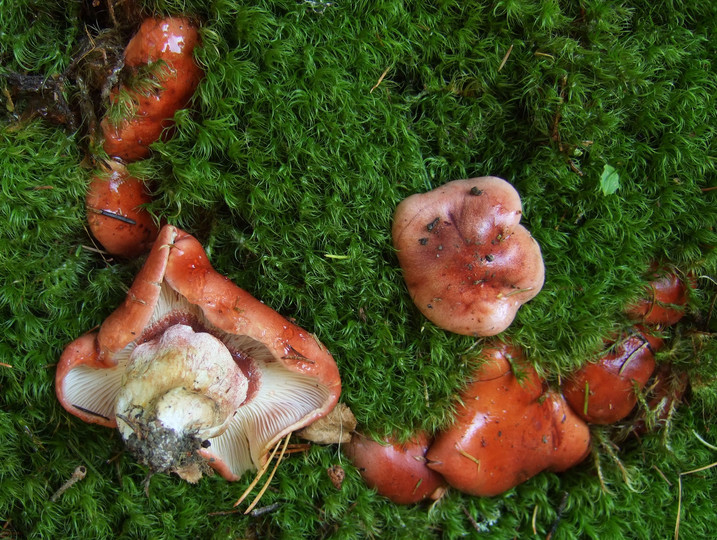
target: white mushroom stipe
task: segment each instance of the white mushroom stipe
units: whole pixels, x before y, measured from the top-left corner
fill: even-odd
[[[248,381],[222,341],[205,332],[196,332],[189,326],[176,324],[152,341],[138,345],[131,354],[117,401],[116,412],[120,433],[129,446],[140,459],[161,469],[174,471],[181,475],[181,462],[188,450],[198,449],[204,440],[222,433],[247,395]]]

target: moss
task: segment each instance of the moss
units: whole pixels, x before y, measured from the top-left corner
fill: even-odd
[[[499,497],[479,500],[452,492],[437,506],[396,507],[366,488],[336,447],[316,448],[285,460],[260,506],[279,505],[258,517],[226,513],[252,479],[230,484],[215,476],[193,487],[171,476],[154,475],[144,496],[146,470],[132,460],[113,431],[84,424],[59,408],[54,396],[53,367],[66,343],[100,323],[121,301],[141,261],[110,260],[97,253],[86,229],[82,198],[91,172],[83,167],[84,135],[9,111],[5,100],[0,129],[0,277],[0,363],[0,408],[0,517],[6,529],[28,537],[208,537],[454,538],[488,532],[495,538],[527,537],[548,535],[568,494],[553,538],[652,538],[672,535],[678,509],[678,474],[715,462],[714,451],[695,435],[714,445],[717,272],[716,141],[716,8],[711,2],[639,2],[594,0],[571,4],[517,0],[502,2],[267,2],[143,1],[148,13],[197,13],[204,21],[198,60],[208,72],[188,109],[177,113],[177,135],[153,146],[153,157],[130,167],[154,186],[154,213],[198,235],[218,270],[319,337],[336,356],[344,384],[343,397],[366,430],[379,434],[445,426],[483,341],[447,334],[422,318],[407,294],[389,237],[393,210],[400,199],[456,178],[492,174],[511,180],[523,197],[525,223],[542,247],[548,273],[544,290],[521,310],[507,335],[528,350],[529,357],[553,384],[599,351],[605,338],[629,325],[621,309],[640,294],[651,260],[666,260],[695,275],[699,289],[691,296],[688,318],[665,334],[671,344],[660,357],[689,371],[693,382],[687,405],[679,410],[667,431],[609,448],[596,443],[596,457],[561,475],[542,474]],[[65,70],[84,36],[79,3],[18,3],[0,8],[0,71],[48,75]],[[681,537],[708,537],[715,528],[713,469],[682,477]],[[88,475],[53,504],[48,500],[81,463]],[[606,164],[618,171],[619,188],[605,196],[599,182]],[[332,486],[324,469],[339,463],[348,473],[341,491]]]

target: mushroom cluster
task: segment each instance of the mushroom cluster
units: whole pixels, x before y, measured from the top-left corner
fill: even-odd
[[[104,136],[103,149],[110,157],[93,176],[86,196],[86,208],[90,230],[95,238],[108,253],[125,257],[132,257],[148,252],[159,230],[153,218],[144,206],[152,201],[147,186],[140,180],[130,175],[124,164],[145,158],[150,154],[149,145],[158,140],[170,136],[174,113],[187,105],[203,76],[203,71],[195,62],[193,53],[200,40],[197,26],[187,17],[146,18],[126,47],[124,53],[123,81],[110,94],[111,104],[126,98],[132,105],[131,114],[114,122],[107,113],[100,124]]]
[[[632,421],[631,432],[640,433],[667,419],[687,387],[687,379],[664,364],[656,370],[655,352],[664,345],[656,331],[681,319],[687,300],[685,285],[673,274],[659,273],[649,285],[650,297],[628,307],[627,314],[647,326],[635,326],[622,338],[609,343],[600,357],[569,376],[558,391],[551,389],[527,361],[522,350],[504,340],[489,342],[481,354],[481,361],[459,397],[452,425],[430,437],[422,432],[404,444],[390,437],[377,443],[356,432],[345,451],[369,485],[396,503],[412,503],[441,496],[445,484],[475,496],[496,496],[543,471],[562,472],[584,460],[590,451],[591,439],[589,424],[615,424],[635,412],[639,394],[645,396],[652,417],[640,408]],[[394,214],[393,241],[411,298],[427,318],[446,331],[475,336],[492,336],[505,330],[512,322],[520,306],[538,293],[544,282],[544,267],[538,244],[520,223],[522,209],[519,195],[511,185],[496,176],[453,181],[427,193],[410,196],[399,204]]]
[[[364,435],[356,435],[348,446],[347,453],[368,484],[396,503],[412,503],[442,495],[444,482],[458,490],[476,496],[493,496],[504,492],[543,471],[562,472],[581,462],[589,453],[591,436],[588,425],[572,411],[561,394],[550,389],[526,360],[521,349],[503,341],[494,341],[481,352],[481,359],[468,384],[460,394],[456,413],[452,424],[431,438],[424,435],[408,445],[400,446],[396,443],[383,447],[379,442],[366,442]],[[410,451],[414,458],[409,468],[405,466],[405,453]]]
[[[194,237],[168,224],[163,228],[123,304],[107,318],[98,331],[82,336],[67,346],[60,359],[56,375],[56,391],[59,401],[69,412],[88,422],[117,428],[130,451],[153,472],[173,472],[193,483],[212,467],[227,480],[237,480],[244,471],[261,467],[267,460],[268,452],[282,437],[329,413],[336,403],[342,388],[337,367],[328,350],[315,338],[213,270],[201,245]]]
[[[56,393],[63,407],[84,421],[117,428],[128,449],[153,472],[172,472],[193,483],[213,469],[228,480],[237,480],[246,470],[266,468],[270,451],[283,437],[329,415],[337,403],[341,389],[338,369],[330,353],[317,339],[215,272],[197,239],[169,224],[160,229],[143,206],[152,201],[145,185],[126,170],[125,163],[148,157],[150,144],[171,134],[174,113],[188,103],[204,74],[192,57],[200,35],[190,18],[146,19],[124,50],[124,81],[110,93],[112,104],[128,96],[135,105],[131,115],[113,122],[109,114],[101,121],[105,151],[111,158],[92,179],[86,201],[90,231],[109,253],[131,258],[151,250],[125,301],[99,328],[66,346],[56,373]],[[544,471],[562,472],[582,461],[590,451],[590,424],[613,424],[634,411],[639,393],[652,381],[651,406],[660,419],[666,418],[688,383],[664,365],[657,370],[654,354],[663,344],[652,329],[636,325],[626,338],[611,342],[602,357],[570,375],[559,392],[550,388],[526,359],[523,351],[503,340],[486,343],[479,364],[459,398],[453,424],[435,434],[419,433],[404,443],[389,437],[378,443],[355,431],[345,449],[369,485],[395,502],[405,504],[440,498],[448,486],[475,496],[495,496]],[[520,307],[538,294],[546,278],[540,247],[523,225],[521,197],[511,184],[496,176],[451,181],[429,192],[410,196],[395,208],[392,238],[409,294],[423,316],[449,332],[478,337],[493,337],[510,327]],[[687,300],[686,286],[676,275],[661,273],[649,284],[649,297],[626,308],[627,315],[645,325],[671,325],[682,317]],[[144,87],[133,87],[128,81],[144,77]],[[642,417],[634,424],[648,430],[649,419]]]
[[[665,345],[659,334],[666,327],[676,324],[684,317],[688,296],[688,285],[675,273],[653,264],[650,273],[650,280],[647,286],[647,296],[628,306],[625,311],[628,317],[640,323],[627,331],[626,335],[607,344],[605,352],[594,361],[589,362],[568,377],[563,384],[563,391],[569,403],[583,419],[591,423],[604,425],[617,423],[625,419],[635,411],[639,395],[643,394],[653,418],[647,419],[645,410],[639,411],[629,430],[638,433],[645,430],[648,424],[664,421],[672,412],[686,390],[687,380],[685,373],[674,373],[670,364],[657,364],[654,354]]]

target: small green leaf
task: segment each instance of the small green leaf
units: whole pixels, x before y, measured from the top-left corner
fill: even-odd
[[[615,168],[608,164],[605,164],[601,175],[600,184],[604,195],[610,195],[615,193],[620,186],[619,174]]]

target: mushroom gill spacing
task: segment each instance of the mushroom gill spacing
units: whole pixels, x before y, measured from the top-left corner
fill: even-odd
[[[340,393],[339,374],[332,356],[311,333],[301,329],[214,271],[197,239],[169,225],[161,233],[125,301],[96,332],[80,337],[68,346],[61,357],[56,377],[57,398],[68,411],[88,422],[117,428],[134,455],[154,472],[174,472],[189,481],[197,481],[210,466],[228,480],[237,480],[244,471],[262,467],[270,450],[281,438],[330,412]]]

